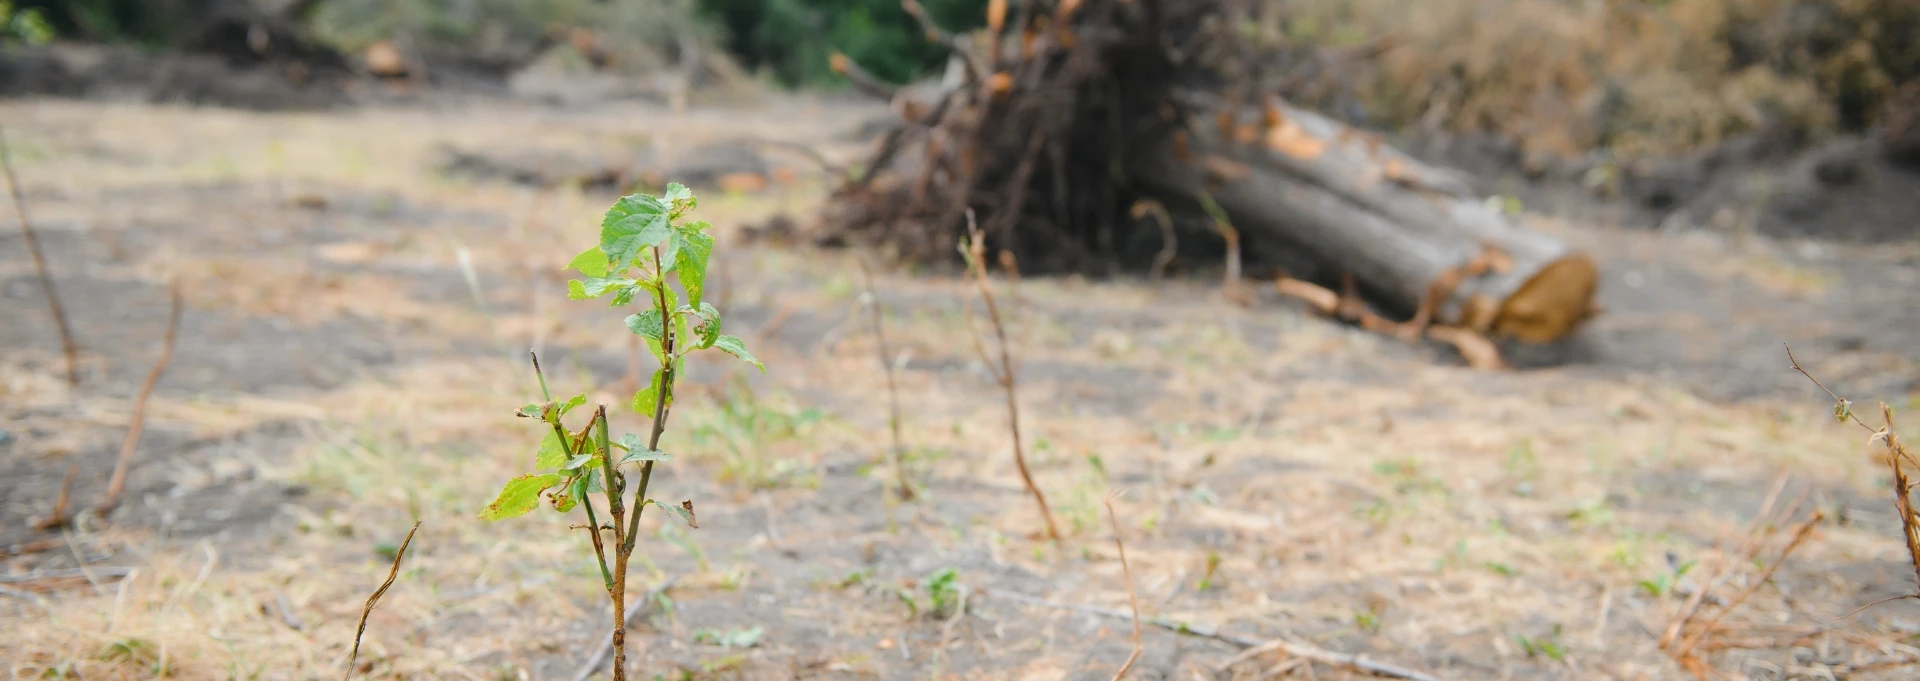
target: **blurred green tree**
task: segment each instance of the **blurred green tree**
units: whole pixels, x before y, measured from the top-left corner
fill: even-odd
[[[945,60],[946,49],[929,41],[916,21],[902,9],[899,0],[698,0],[698,11],[725,29],[728,49],[748,67],[770,73],[776,81],[789,86],[817,85],[839,81],[829,66],[829,55],[835,50],[846,54],[875,76],[899,84],[938,70]],[[962,32],[983,26],[987,0],[921,0],[934,20],[949,31]]]

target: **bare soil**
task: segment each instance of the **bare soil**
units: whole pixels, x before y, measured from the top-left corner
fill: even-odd
[[[917,503],[885,501],[886,394],[850,253],[746,241],[741,229],[780,214],[807,220],[820,206],[822,178],[805,176],[754,194],[703,189],[701,213],[722,233],[713,300],[770,367],[764,378],[729,361],[697,361],[666,441],[677,457],[653,482],[664,498],[695,501],[699,530],[649,525],[636,583],[676,582],[632,639],[639,678],[1108,678],[1130,650],[1127,622],[1033,606],[997,593],[1124,609],[1127,592],[1100,499],[1113,490],[1143,611],[1248,637],[1282,637],[1461,679],[1689,679],[1652,642],[1698,578],[1663,594],[1641,585],[1735,541],[1783,474],[1786,493],[1834,516],[1729,623],[1725,638],[1751,642],[1711,656],[1718,670],[1760,678],[1911,678],[1920,605],[1897,601],[1832,624],[1855,605],[1913,589],[1882,471],[1856,431],[1834,425],[1826,398],[1788,369],[1781,343],[1855,403],[1911,408],[1920,389],[1919,246],[1911,238],[1852,244],[1818,223],[1787,230],[1644,229],[1593,202],[1530,200],[1538,227],[1583,245],[1603,260],[1602,318],[1561,347],[1512,349],[1522,371],[1475,373],[1441,347],[1409,346],[1313,318],[1271,293],[1244,310],[1220,301],[1206,275],[1164,283],[1066,278],[1022,281],[1014,293],[1025,442],[1069,539],[1050,546],[1013,470],[1001,399],[965,337],[968,287],[947,278],[882,271],[874,286],[889,315]],[[538,348],[559,391],[588,393],[633,431],[624,313],[565,298],[561,265],[591,239],[609,195],[446,174],[443,151],[673,153],[749,135],[816,145],[837,160],[859,154],[845,138],[879,111],[797,98],[762,110],[670,112],[632,103],[559,110],[501,101],[482,109],[386,107],[292,114],[28,99],[0,105],[31,208],[84,352],[81,387],[65,388],[55,336],[22,241],[0,241],[0,547],[60,543],[0,560],[0,655],[16,675],[149,676],[162,662],[178,678],[303,678],[341,675],[361,601],[385,576],[392,546],[416,517],[425,521],[397,582],[368,625],[367,676],[566,679],[604,634],[607,615],[580,538],[555,516],[486,524],[474,515],[527,461],[537,439],[510,412],[535,393],[521,355]],[[179,276],[190,299],[175,360],[159,385],[125,504],[109,518],[86,516],[66,535],[31,529],[74,464],[76,506],[100,495],[165,321],[165,281]],[[1134,679],[1257,679],[1278,657],[1215,670],[1237,647],[1151,628]],[[138,572],[123,581],[38,578],[77,559]],[[928,578],[951,567],[966,607],[934,612]],[[1334,679],[1351,672],[1319,664],[1284,673]],[[758,627],[750,648],[713,642]]]

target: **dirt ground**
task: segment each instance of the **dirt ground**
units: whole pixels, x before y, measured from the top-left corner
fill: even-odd
[[[1920,666],[1920,602],[1896,601],[1835,621],[1860,604],[1913,589],[1886,478],[1862,432],[1834,423],[1829,400],[1789,369],[1781,344],[1856,405],[1920,401],[1920,241],[1849,244],[1740,228],[1647,230],[1591,206],[1549,204],[1534,222],[1601,257],[1605,314],[1573,342],[1513,351],[1522,371],[1476,373],[1440,347],[1410,346],[1316,319],[1270,293],[1246,310],[1221,302],[1205,277],[1159,285],[1066,278],[1022,281],[1016,299],[1023,436],[1068,539],[1050,545],[1013,468],[1002,400],[966,338],[967,286],[902,270],[878,272],[872,286],[887,311],[917,502],[886,501],[886,379],[861,307],[865,286],[850,253],[746,242],[742,229],[776,215],[811,216],[824,195],[821,177],[807,175],[753,194],[703,189],[700,214],[720,231],[713,300],[769,368],[764,377],[730,360],[696,360],[665,441],[679,459],[661,467],[653,488],[698,505],[699,530],[648,523],[635,582],[668,586],[630,639],[638,679],[1107,679],[1130,652],[1129,623],[1030,601],[1126,609],[1129,591],[1100,502],[1111,491],[1144,612],[1253,639],[1281,638],[1459,679],[1691,679],[1654,642],[1771,495],[1831,519],[1724,623],[1709,661],[1730,679],[1910,679]],[[522,356],[539,350],[559,391],[585,391],[634,431],[624,313],[565,298],[562,265],[592,239],[610,194],[532,188],[444,173],[444,150],[671,154],[741,134],[808,143],[846,160],[873,108],[792,98],[749,109],[667,111],[634,103],[559,110],[497,101],[287,113],[33,99],[0,104],[26,197],[82,349],[82,384],[66,388],[55,334],[22,240],[0,243],[0,655],[14,678],[325,678],[342,676],[360,610],[414,519],[423,523],[394,585],[368,623],[361,676],[373,678],[567,679],[605,635],[607,612],[581,537],[551,512],[493,524],[475,518],[503,481],[525,470],[538,438],[511,411],[537,392]],[[33,530],[74,466],[76,506],[102,493],[166,322],[170,278],[188,298],[176,356],[157,388],[123,505],[61,533]],[[1361,678],[1352,670],[1265,654],[1231,664],[1239,646],[1150,627],[1133,679]]]

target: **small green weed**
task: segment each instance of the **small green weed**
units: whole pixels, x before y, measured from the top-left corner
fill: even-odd
[[[1555,661],[1563,661],[1567,652],[1565,647],[1559,639],[1563,628],[1556,624],[1548,635],[1537,637],[1529,637],[1516,633],[1513,638],[1519,644],[1529,657],[1546,657]]]
[[[703,643],[728,648],[751,648],[758,644],[764,633],[764,629],[758,625],[745,629],[732,629],[724,631],[709,629],[702,629],[694,631],[693,638],[696,643]]]
[[[1425,473],[1418,459],[1407,458],[1376,462],[1373,467],[1374,473],[1391,481],[1396,493],[1403,495],[1426,493],[1445,494],[1448,490],[1444,482],[1437,477]]]
[[[696,453],[718,455],[720,462],[719,480],[759,490],[793,484],[810,484],[813,478],[799,461],[773,456],[775,443],[806,440],[825,418],[818,409],[793,409],[782,401],[762,399],[743,379],[738,377],[713,407],[690,419],[689,434]]]
[[[1639,580],[1636,584],[1641,591],[1652,597],[1659,598],[1664,598],[1670,595],[1677,584],[1697,563],[1693,561],[1688,561],[1677,565],[1668,571],[1656,575],[1650,578]]]

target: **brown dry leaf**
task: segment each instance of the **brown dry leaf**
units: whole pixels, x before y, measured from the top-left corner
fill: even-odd
[[[1406,174],[1407,170],[1406,164],[1398,159],[1389,159],[1384,163],[1383,172],[1383,176],[1390,181],[1400,182],[1404,183],[1409,179]]]
[[[723,192],[755,193],[765,189],[768,183],[767,178],[757,173],[743,172],[722,175],[716,179],[716,183]]]
[[[1272,150],[1301,161],[1312,161],[1323,155],[1328,146],[1326,142],[1314,137],[1293,121],[1285,121],[1279,126],[1272,129],[1267,135],[1266,144]]]
[[[1208,155],[1204,161],[1208,181],[1216,183],[1231,183],[1240,181],[1251,175],[1251,169],[1244,164],[1216,155]]]
[[[995,96],[1000,96],[1005,94],[1010,91],[1012,83],[1012,74],[1003,71],[992,74],[987,80],[988,91]]]
[[[345,242],[322,245],[314,252],[321,260],[339,264],[367,264],[378,260],[391,248],[389,244],[377,242]]]

